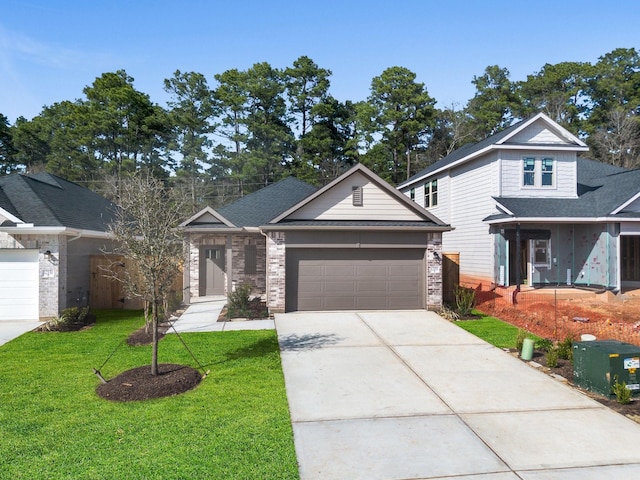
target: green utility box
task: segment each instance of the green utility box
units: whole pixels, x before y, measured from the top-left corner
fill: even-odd
[[[640,347],[634,345],[613,340],[605,340],[601,341],[586,341],[573,343],[573,374],[575,384],[590,391],[610,397],[612,393],[612,388],[616,382],[625,383],[633,395],[640,395],[639,379],[640,375]]]

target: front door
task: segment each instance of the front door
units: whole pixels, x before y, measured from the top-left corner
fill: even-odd
[[[529,271],[528,264],[528,260],[529,256],[528,251],[529,241],[525,240],[520,240],[520,258],[516,257],[516,240],[511,240],[508,242],[509,246],[509,285],[516,285],[517,283],[516,277],[517,273],[516,266],[516,262],[519,262],[520,266],[520,282],[522,286],[528,284],[528,275]]]
[[[201,250],[200,261],[200,296],[224,295],[224,272],[225,268],[224,247],[203,247]]]

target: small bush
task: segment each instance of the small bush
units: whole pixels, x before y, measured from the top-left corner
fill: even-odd
[[[552,348],[547,351],[546,360],[547,367],[552,368],[556,368],[558,365],[558,349],[556,348]]]
[[[528,332],[524,329],[520,328],[517,333],[516,340],[516,349],[519,353],[522,349],[524,341],[528,336]]]
[[[549,352],[553,347],[553,343],[551,340],[542,338],[536,342],[536,348],[544,352]]]
[[[234,291],[228,294],[227,299],[228,300],[227,309],[229,318],[233,318],[248,317],[250,314],[250,300],[251,286],[247,284],[241,284]]]
[[[85,326],[95,322],[95,317],[89,313],[89,307],[72,307],[63,310],[58,317],[50,321],[43,326],[43,330],[54,331],[74,331],[79,330]]]
[[[462,317],[470,315],[475,304],[475,290],[457,285],[454,291],[456,308],[456,312]]]
[[[573,356],[573,339],[569,334],[565,339],[558,343],[557,347],[558,349],[558,357],[561,359],[572,360]]]
[[[615,379],[615,383],[612,387],[612,392],[616,397],[618,403],[623,404],[629,404],[631,401],[631,390],[628,389],[626,383],[622,381],[622,383],[618,382],[618,378],[616,375]]]
[[[460,317],[455,311],[448,307],[444,305],[443,305],[439,313],[440,316],[445,319],[449,321],[457,321],[461,318]]]

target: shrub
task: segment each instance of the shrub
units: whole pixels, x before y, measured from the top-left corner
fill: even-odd
[[[549,352],[553,347],[553,343],[551,340],[542,338],[536,342],[536,348],[540,350],[545,352]]]
[[[552,368],[556,368],[558,365],[558,349],[556,348],[552,348],[547,351],[546,360],[547,367]]]
[[[456,310],[459,315],[464,317],[470,315],[475,304],[475,290],[457,285],[454,291],[456,307]]]
[[[251,286],[248,284],[241,284],[234,291],[228,294],[227,299],[228,299],[227,308],[229,318],[249,317],[251,312],[250,305],[250,300]]]
[[[520,352],[522,349],[524,341],[528,336],[528,332],[525,329],[519,328],[517,333],[516,340],[515,345],[516,343],[516,350]]]
[[[439,313],[440,316],[445,319],[449,321],[456,321],[460,319],[460,316],[453,310],[445,305],[443,305]]]
[[[43,329],[50,331],[76,331],[87,325],[91,324],[95,321],[95,317],[89,313],[89,307],[71,307],[63,310],[58,317],[48,322]]]
[[[617,375],[615,378],[615,383],[612,387],[612,392],[616,397],[618,403],[623,404],[629,404],[631,401],[631,390],[628,389],[625,382],[619,383]]]
[[[564,340],[558,343],[557,347],[558,349],[558,357],[562,359],[568,360],[572,360],[573,356],[573,338],[569,335],[567,335]]]

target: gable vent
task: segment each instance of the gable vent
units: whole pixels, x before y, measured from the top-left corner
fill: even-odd
[[[352,189],[352,196],[353,206],[362,206],[363,204],[363,191],[361,186],[353,186]]]

